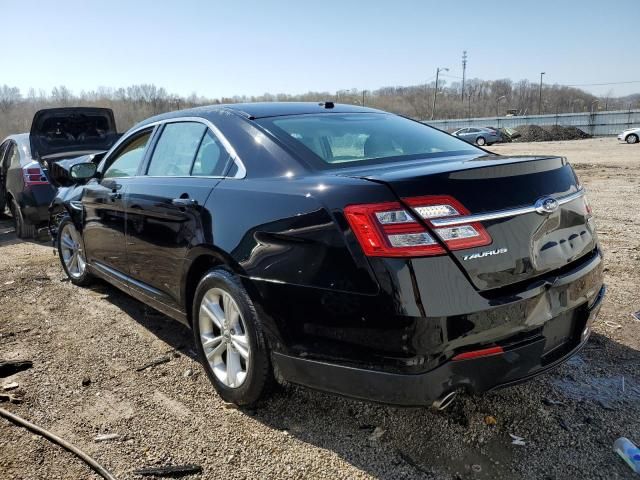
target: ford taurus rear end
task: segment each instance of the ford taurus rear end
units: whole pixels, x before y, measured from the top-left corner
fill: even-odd
[[[390,115],[329,113],[256,119],[258,125],[314,171],[313,181],[324,188],[311,190],[339,232],[325,255],[348,259],[323,274],[334,275],[321,289],[270,285],[261,292],[268,297],[287,291],[296,298],[266,307],[272,315],[290,326],[283,346],[274,348],[273,360],[277,371],[289,381],[354,397],[394,404],[447,406],[459,390],[478,393],[526,380],[563,362],[585,345],[605,292],[602,277],[602,256],[587,195],[570,164],[563,157],[504,157],[488,153],[421,124]],[[306,248],[311,251],[318,240],[308,236]]]

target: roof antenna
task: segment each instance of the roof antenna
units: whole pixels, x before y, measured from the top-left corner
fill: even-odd
[[[334,108],[334,103],[329,101],[325,102],[321,102],[320,101],[319,106],[324,106],[325,109],[330,109]]]

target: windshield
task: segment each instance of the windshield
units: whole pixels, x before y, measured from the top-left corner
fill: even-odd
[[[316,114],[261,118],[258,123],[284,142],[309,157],[313,157],[318,168],[331,168],[380,163],[385,163],[416,158],[426,158],[440,156],[485,153],[470,144],[423,124],[396,115],[386,114],[354,113],[350,114]]]

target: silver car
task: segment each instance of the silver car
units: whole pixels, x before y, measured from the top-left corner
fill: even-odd
[[[501,135],[493,129],[480,127],[469,127],[467,128],[463,128],[452,133],[452,135],[456,136],[470,143],[473,143],[479,146],[489,145],[501,141]]]
[[[623,141],[629,144],[639,143],[640,137],[640,127],[635,127],[637,128],[632,128],[624,130],[621,134],[618,135],[618,140]]]

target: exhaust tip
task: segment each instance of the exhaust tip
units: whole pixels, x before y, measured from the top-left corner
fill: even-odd
[[[444,410],[452,404],[457,395],[457,391],[450,391],[434,401],[431,407],[436,410],[440,411]]]

